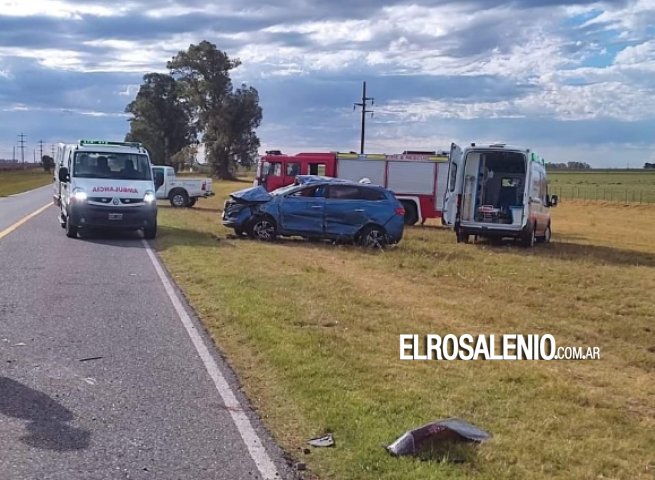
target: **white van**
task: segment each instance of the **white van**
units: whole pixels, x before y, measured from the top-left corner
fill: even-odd
[[[537,241],[550,242],[552,231],[549,208],[557,205],[558,197],[548,195],[547,177],[544,160],[529,149],[509,146],[502,144],[480,145],[473,144],[463,149],[452,143],[449,162],[448,185],[444,198],[443,223],[454,228],[458,242],[468,242],[469,236],[496,238],[510,237],[520,239],[525,246],[533,246]]]
[[[156,187],[148,153],[139,143],[96,141],[81,140],[78,144],[59,145],[55,160],[55,168],[54,203],[60,207],[60,221],[68,237],[75,238],[79,229],[96,227],[126,229],[143,229],[145,238],[155,238],[157,229]]]

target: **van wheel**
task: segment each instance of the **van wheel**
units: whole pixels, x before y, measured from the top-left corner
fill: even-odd
[[[400,202],[405,210],[404,220],[404,224],[409,226],[414,225],[418,222],[418,214],[415,202],[407,201]]]
[[[72,238],[77,238],[78,231],[77,227],[72,225],[69,219],[67,219],[65,227],[66,235],[67,237]]]
[[[179,208],[186,207],[189,202],[189,198],[187,193],[183,190],[174,190],[170,195],[170,203],[172,207]]]
[[[544,232],[544,235],[538,238],[539,243],[550,243],[552,235],[552,232],[550,224],[548,224]]]
[[[384,248],[388,243],[387,235],[385,231],[381,227],[373,226],[369,226],[364,228],[358,237],[358,242],[362,247],[371,248]]]
[[[147,239],[153,239],[156,237],[157,229],[157,225],[155,222],[154,225],[151,225],[144,228],[144,238]]]
[[[250,234],[253,238],[264,241],[273,241],[276,237],[277,232],[275,223],[271,218],[265,217],[261,217],[253,221],[250,227]]]
[[[525,247],[530,248],[534,247],[534,246],[536,242],[536,225],[532,225],[527,232],[525,232],[524,236],[522,239],[522,245]]]

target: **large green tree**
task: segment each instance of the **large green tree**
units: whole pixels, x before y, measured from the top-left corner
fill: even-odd
[[[190,107],[181,94],[181,86],[171,75],[156,73],[149,73],[144,76],[143,82],[135,99],[126,108],[126,112],[133,116],[129,119],[131,130],[126,136],[126,141],[137,141],[143,143],[150,153],[154,164],[163,165],[173,165],[172,157],[178,152],[191,143],[195,137],[191,117]]]
[[[206,146],[206,156],[214,174],[220,178],[232,178],[236,160],[252,157],[259,147],[259,140],[255,132],[261,121],[262,115],[257,91],[253,88],[244,85],[234,91],[229,72],[240,65],[239,59],[230,59],[226,53],[220,50],[212,43],[204,41],[197,45],[190,45],[188,50],[180,52],[166,65],[183,88],[183,94],[193,109],[194,128],[203,133],[202,140]]]

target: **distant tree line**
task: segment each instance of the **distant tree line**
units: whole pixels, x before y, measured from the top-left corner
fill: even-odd
[[[181,51],[166,64],[170,74],[152,73],[146,74],[134,101],[127,105],[126,112],[130,114],[130,129],[125,141],[139,141],[150,151],[154,164],[169,165],[179,169],[193,163],[198,150],[199,138],[205,147],[205,156],[213,174],[219,178],[232,178],[237,164],[251,165],[261,143],[254,130],[261,124],[262,111],[257,90],[244,84],[234,89],[230,77],[230,71],[242,64],[238,59],[230,59],[227,54],[208,41],[204,41],[197,45],[192,45],[185,51]]]
[[[570,161],[565,163],[553,163],[547,162],[545,165],[547,170],[587,170],[592,168],[588,163],[580,162]]]
[[[646,162],[644,165],[644,169],[655,169],[655,163],[650,163]]]

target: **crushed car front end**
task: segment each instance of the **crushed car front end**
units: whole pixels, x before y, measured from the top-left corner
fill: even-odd
[[[222,216],[222,224],[227,227],[234,229],[237,235],[247,231],[248,223],[256,211],[264,204],[270,202],[273,198],[263,187],[259,186],[238,191],[231,194],[229,199],[225,200]]]

